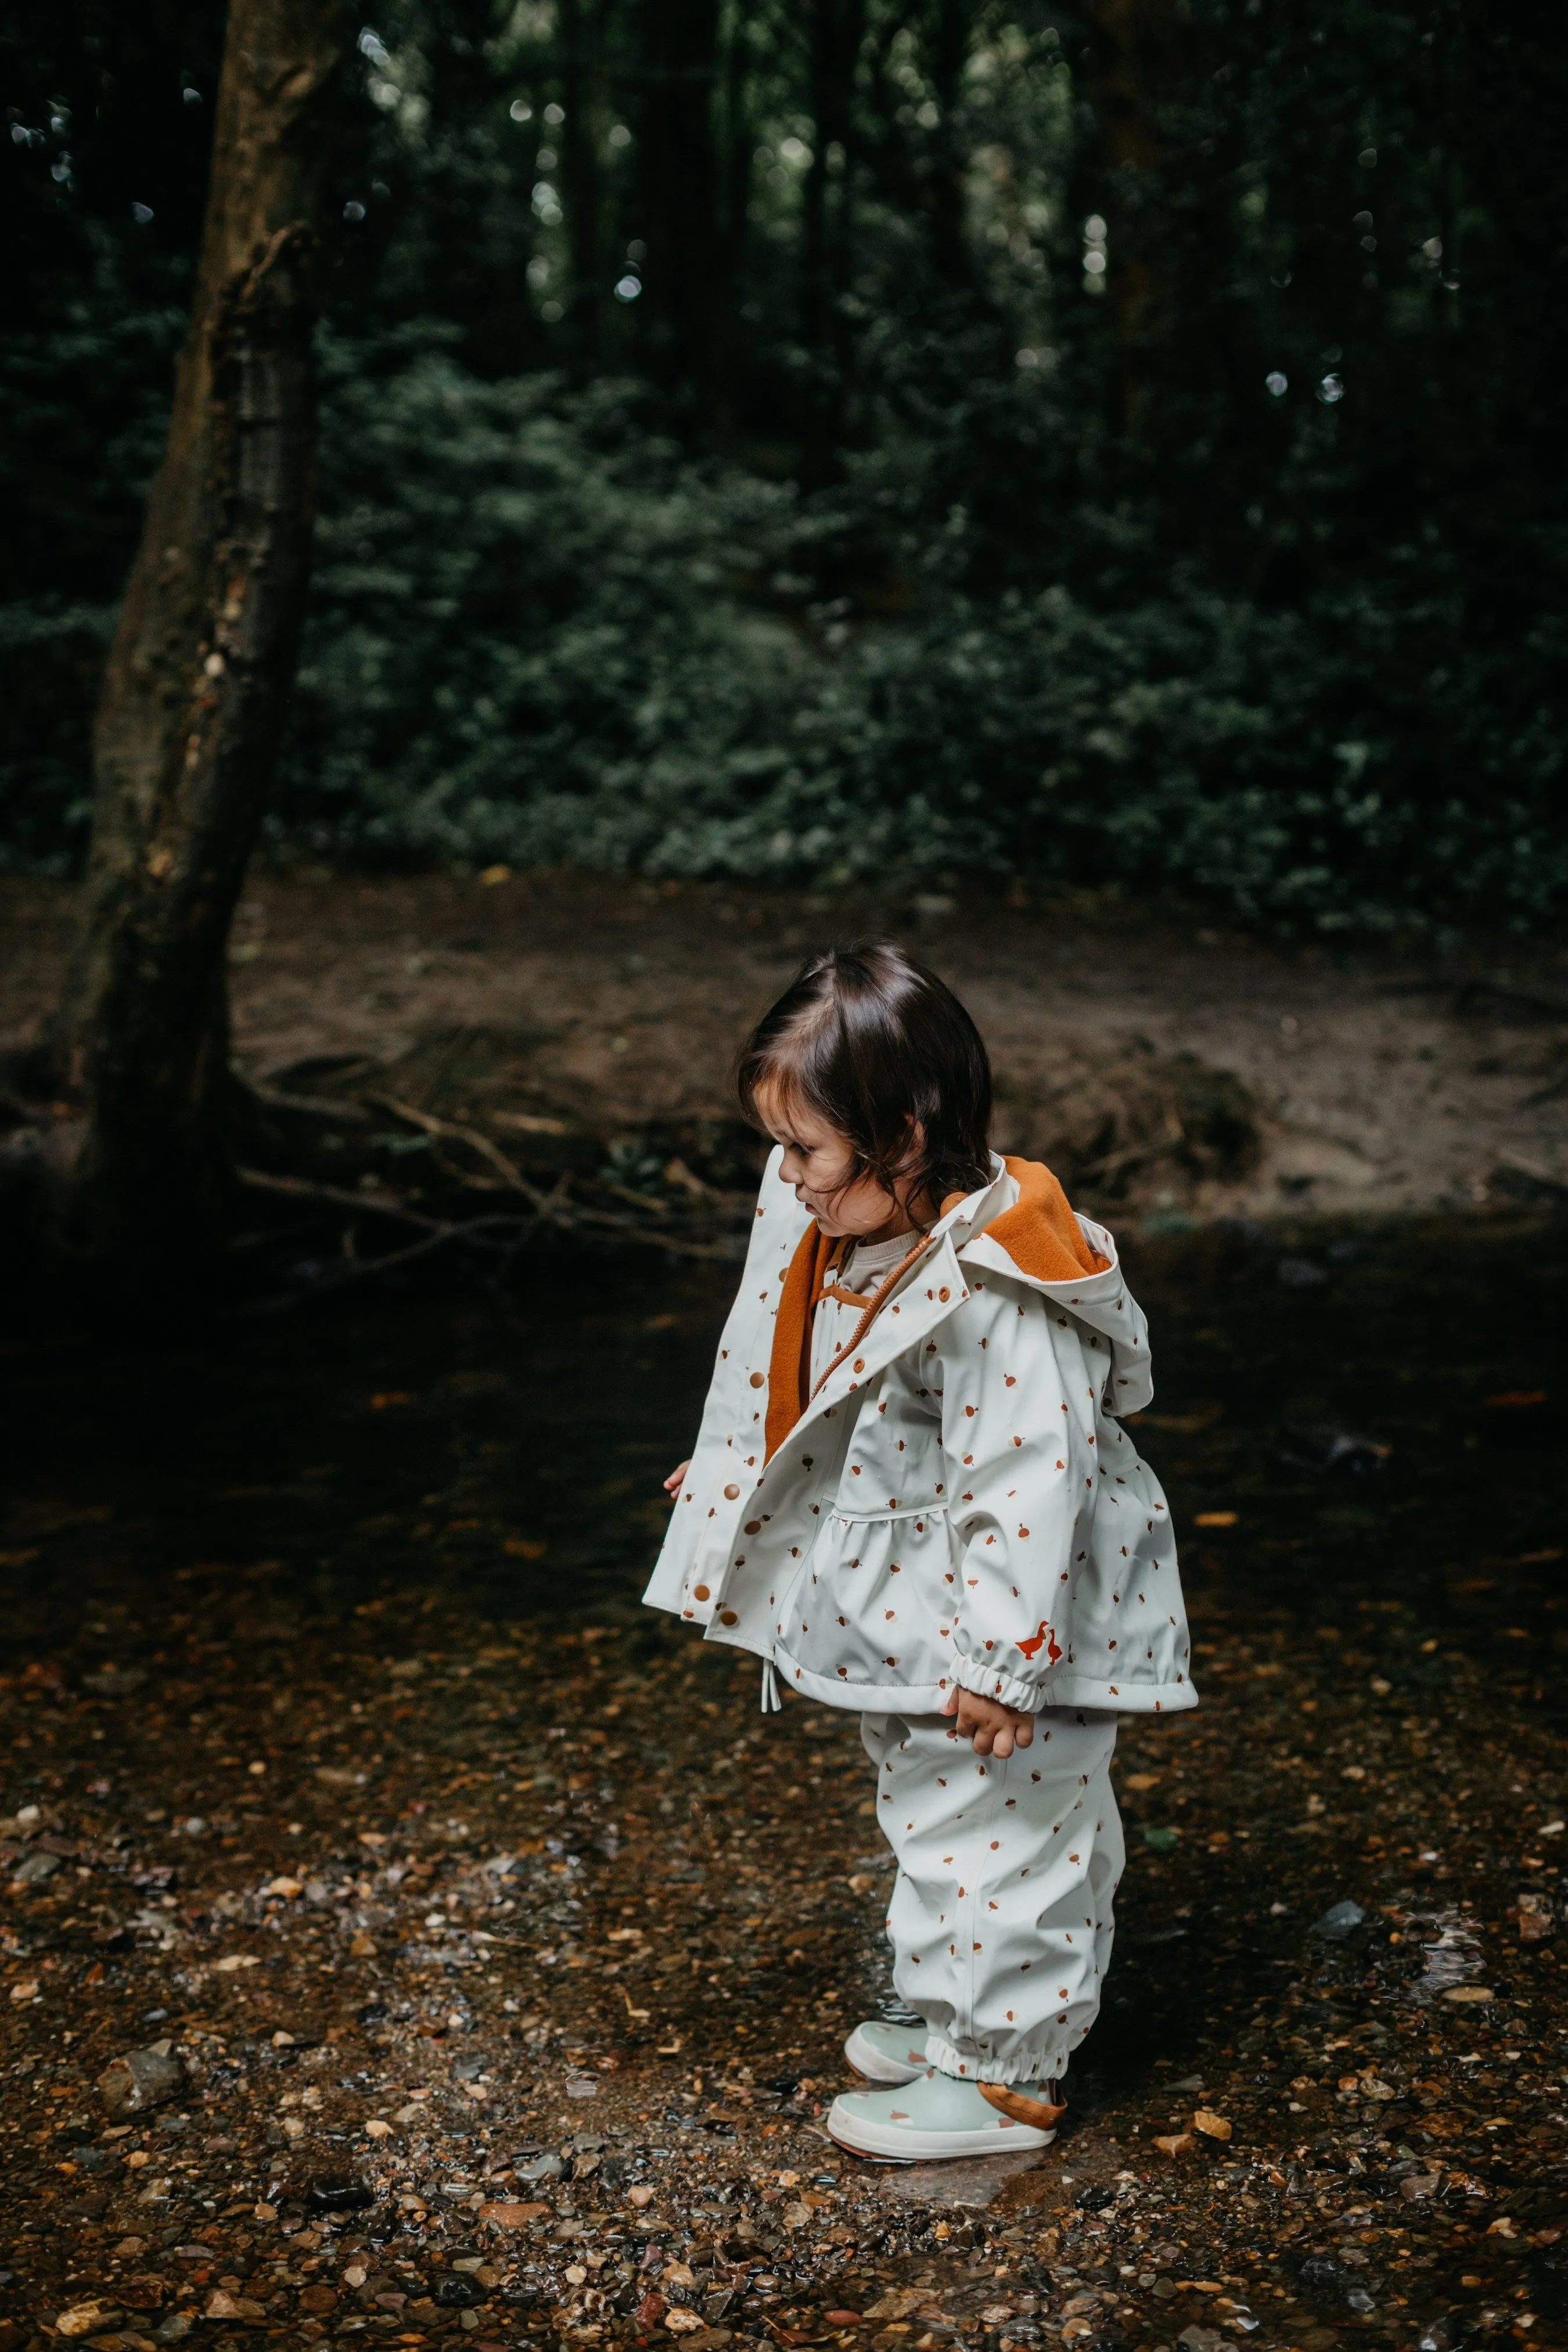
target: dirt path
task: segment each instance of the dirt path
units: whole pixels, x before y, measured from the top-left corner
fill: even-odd
[[[1340,1650],[1209,1607],[1199,1619],[1205,1712],[1162,1726],[1132,1718],[1118,1757],[1136,1849],[1121,1901],[1115,1999],[1074,2090],[1071,2133],[1047,2158],[888,2171],[847,2158],[823,2134],[846,2028],[885,1989],[879,1926],[889,1881],[853,1720],[803,1706],[759,1729],[752,1675],[663,1636],[577,1636],[369,1605],[329,1625],[252,1572],[184,1570],[178,1601],[18,1662],[5,1695],[6,2156],[0,2221],[0,2347],[39,2352],[80,2333],[100,2352],[154,2352],[192,2332],[230,2349],[367,2333],[403,2348],[682,2345],[689,2352],[833,2345],[840,2352],[1007,2352],[1008,2347],[1317,2352],[1499,2338],[1550,2344],[1568,2306],[1554,2174],[1563,2149],[1551,1944],[1519,1946],[1519,1904],[1561,1842],[1525,1787],[1547,1796],[1557,1751],[1521,1693],[1500,1723],[1475,1666],[1449,1653],[1442,1706],[1426,1713],[1415,1624],[1398,1629],[1395,1696],[1375,1665],[1346,1679]]]
[[[0,2352],[160,2352],[186,2339],[238,2352],[355,2340],[476,2351],[1065,2352],[1453,2352],[1479,2343],[1556,2344],[1568,2315],[1563,2025],[1562,1492],[1567,1250],[1561,1219],[1519,1210],[1506,1223],[1387,1223],[1331,1245],[1301,1285],[1267,1232],[1136,1242],[1132,1274],[1157,1335],[1160,1393],[1139,1434],[1169,1489],[1195,1632],[1196,1714],[1124,1719],[1115,1773],[1130,1847],[1104,2013],[1070,2072],[1068,2128],[1042,2160],[888,2170],[848,2158],[824,2136],[848,2023],[885,1992],[888,1873],[854,1717],[802,1705],[760,1717],[754,1661],[705,1649],[637,1605],[663,1515],[657,1480],[695,1420],[728,1287],[706,1268],[547,1255],[501,1291],[393,1290],[153,1344],[41,1323],[0,1351],[0,1412],[13,1458],[0,1512]]]
[[[1087,1204],[1133,1205],[1150,1218],[1465,1208],[1568,1179],[1568,950],[1543,946],[1447,966],[1369,952],[1278,947],[1203,928],[1187,934],[1121,909],[1016,904],[996,895],[886,904],[815,901],[740,890],[531,874],[502,880],[257,880],[243,906],[233,949],[236,1050],[250,1074],[327,1084],[333,1062],[384,1069],[420,1063],[427,1095],[474,1117],[559,1118],[609,1139],[654,1122],[730,1119],[728,1066],[740,1034],[808,949],[869,929],[907,938],[957,985],[984,1027],[998,1071],[998,1142],[1051,1159]],[[68,890],[0,883],[0,1038],[34,1034],[58,988],[72,911]]]

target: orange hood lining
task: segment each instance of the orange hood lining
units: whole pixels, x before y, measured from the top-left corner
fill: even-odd
[[[825,1293],[840,1243],[812,1223],[801,1237],[785,1276],[773,1338],[769,1370],[764,1460],[771,1460],[805,1411],[811,1396],[811,1336],[816,1309]],[[1008,1157],[1004,1165],[1019,1187],[1019,1200],[984,1228],[1026,1276],[1043,1282],[1068,1282],[1104,1270],[1110,1263],[1088,1244],[1056,1176],[1043,1164]],[[944,1215],[959,1205],[965,1195],[954,1193],[942,1204]]]

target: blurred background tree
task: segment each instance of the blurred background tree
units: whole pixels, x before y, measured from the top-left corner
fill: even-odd
[[[787,878],[1008,870],[1034,879],[1205,892],[1259,922],[1326,928],[1550,919],[1568,878],[1564,738],[1563,239],[1568,238],[1568,28],[1536,0],[389,0],[362,32],[331,203],[318,568],[294,716],[267,828],[268,855],[373,862],[551,860]],[[216,0],[17,0],[3,26],[5,540],[0,554],[0,859],[64,871],[81,856],[95,683],[161,439],[199,225],[222,9]]]

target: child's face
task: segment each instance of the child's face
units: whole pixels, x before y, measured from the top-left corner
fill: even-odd
[[[868,1239],[889,1238],[910,1227],[910,1211],[869,1175],[847,1182],[854,1155],[847,1139],[808,1108],[766,1081],[757,1087],[756,1107],[769,1133],[784,1148],[780,1174],[826,1235]]]

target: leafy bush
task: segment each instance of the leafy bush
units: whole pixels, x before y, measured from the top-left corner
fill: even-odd
[[[731,467],[694,463],[648,428],[635,388],[603,384],[575,395],[555,378],[479,383],[428,334],[408,331],[374,356],[340,345],[330,353],[321,552],[294,726],[268,832],[269,848],[369,862],[510,861],[758,877],[931,877],[967,869],[1202,892],[1265,924],[1359,929],[1494,912],[1540,921],[1562,902],[1568,855],[1555,805],[1562,761],[1547,688],[1559,647],[1551,624],[1499,670],[1464,638],[1463,606],[1437,575],[1392,614],[1354,585],[1277,612],[1184,577],[1108,614],[1061,586],[981,596],[956,540],[900,520],[893,554],[922,585],[903,620],[851,620],[813,593],[842,541],[876,530],[888,470],[870,467],[856,488],[814,502]],[[1528,665],[1542,688],[1536,724],[1504,723]]]

